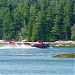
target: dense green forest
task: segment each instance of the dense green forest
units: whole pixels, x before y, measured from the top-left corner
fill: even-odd
[[[75,40],[75,0],[0,0],[0,39],[9,40],[13,39],[17,40],[28,39],[30,41],[38,40],[39,39],[44,41],[48,41],[63,40]]]

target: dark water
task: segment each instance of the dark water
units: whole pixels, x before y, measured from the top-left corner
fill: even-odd
[[[0,49],[0,75],[75,75],[75,59],[73,58],[52,58],[53,55],[67,53],[75,53],[75,47],[51,47],[46,49],[32,48],[17,48],[19,49],[15,48],[6,48],[4,47]]]

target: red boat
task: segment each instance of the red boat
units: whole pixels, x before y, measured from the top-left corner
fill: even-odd
[[[49,44],[42,43],[44,42],[40,40],[38,40],[38,42],[33,44],[32,47],[43,48],[48,48],[49,46]]]

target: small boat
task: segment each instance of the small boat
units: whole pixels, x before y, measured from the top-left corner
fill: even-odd
[[[43,48],[48,48],[49,46],[49,44],[35,44],[31,47]]]
[[[33,44],[32,47],[43,48],[48,48],[49,46],[50,45],[42,42],[44,41],[38,40],[38,42]]]

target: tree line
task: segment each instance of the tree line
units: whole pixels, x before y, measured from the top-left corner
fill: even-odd
[[[46,41],[65,40],[75,40],[75,24],[74,26],[75,22],[75,0],[0,0],[0,39],[9,40],[13,39],[17,40],[28,39],[30,41],[39,40],[37,39],[41,40]]]

